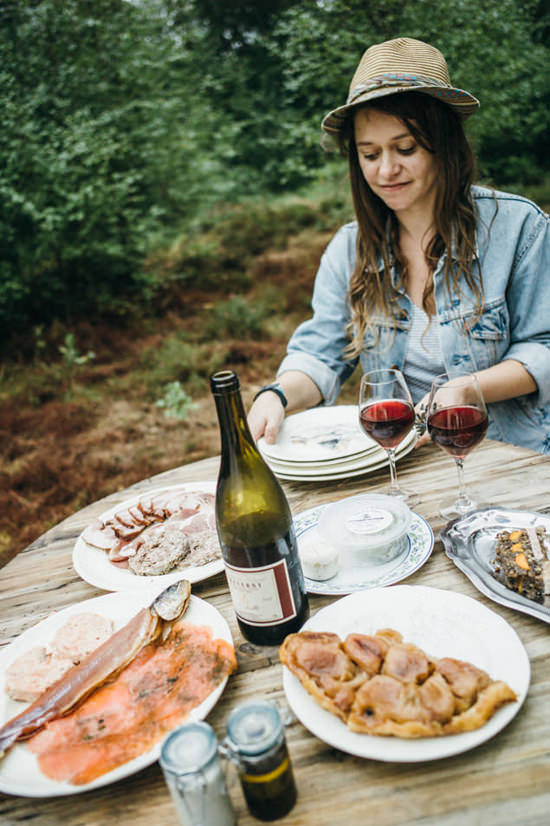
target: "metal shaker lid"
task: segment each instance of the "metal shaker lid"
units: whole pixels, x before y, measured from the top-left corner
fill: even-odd
[[[160,763],[163,769],[176,774],[184,774],[197,772],[209,762],[217,752],[217,739],[211,726],[204,722],[195,722],[180,726],[167,736],[162,745],[160,757]]]
[[[282,730],[282,722],[277,708],[273,704],[267,702],[253,702],[237,707],[230,713],[227,723],[227,737],[234,749],[244,754],[252,755],[266,751],[276,743]]]

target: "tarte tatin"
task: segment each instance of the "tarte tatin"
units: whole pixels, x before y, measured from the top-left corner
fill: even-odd
[[[502,704],[518,700],[516,694],[505,682],[493,679],[484,671],[470,663],[448,657],[438,659],[430,656],[414,644],[404,642],[401,634],[393,629],[382,629],[371,635],[350,632],[342,643],[336,633],[305,631],[289,635],[280,647],[280,659],[322,707],[339,717],[353,731],[367,734],[415,738],[447,735],[474,730],[482,726]]]

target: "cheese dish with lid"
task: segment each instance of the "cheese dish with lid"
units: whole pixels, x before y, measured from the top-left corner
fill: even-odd
[[[380,494],[359,494],[331,504],[322,512],[319,522],[319,533],[338,549],[341,555],[356,565],[365,564],[369,565],[386,563],[397,558],[407,550],[408,546],[407,532],[413,516],[412,512],[406,504],[396,497]]]

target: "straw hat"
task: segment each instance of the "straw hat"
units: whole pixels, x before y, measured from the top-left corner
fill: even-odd
[[[376,98],[397,93],[414,91],[428,94],[451,106],[461,117],[466,117],[474,113],[479,106],[479,101],[469,93],[451,85],[448,69],[445,59],[439,50],[421,41],[410,38],[399,38],[371,46],[364,53],[352,79],[346,104],[329,112],[322,121],[322,128],[330,135],[337,136],[351,108]]]

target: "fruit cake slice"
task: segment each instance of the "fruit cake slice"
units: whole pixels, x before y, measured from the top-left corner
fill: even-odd
[[[534,602],[550,606],[550,538],[544,528],[540,526],[517,529],[511,531],[505,530],[498,533],[493,563],[495,576],[507,588]]]

